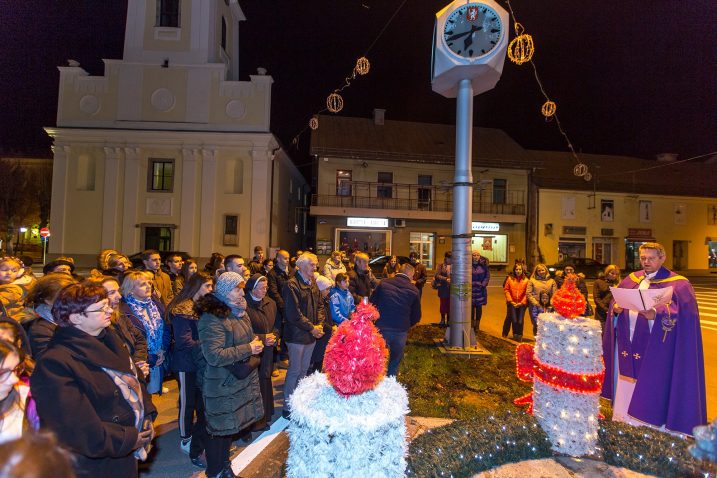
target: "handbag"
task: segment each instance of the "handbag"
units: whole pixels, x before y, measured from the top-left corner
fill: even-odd
[[[439,280],[434,278],[431,283],[432,288],[436,290],[439,289],[440,285]]]
[[[252,372],[258,368],[261,362],[261,357],[253,355],[248,358],[244,360],[236,362],[225,367],[238,379],[244,379],[248,377]]]

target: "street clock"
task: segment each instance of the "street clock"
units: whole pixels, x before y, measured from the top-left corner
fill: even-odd
[[[471,79],[474,96],[494,88],[501,75],[508,43],[509,14],[494,0],[483,0],[479,2],[472,2],[464,0],[456,0],[437,13],[434,30],[432,54],[432,89],[441,95],[452,98],[457,96],[457,85],[461,80]]]

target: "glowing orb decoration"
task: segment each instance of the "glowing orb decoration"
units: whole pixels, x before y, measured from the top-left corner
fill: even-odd
[[[552,101],[548,100],[542,105],[541,111],[543,115],[544,115],[546,119],[549,119],[555,115],[556,111],[556,103]]]
[[[357,61],[355,68],[355,72],[359,74],[360,75],[367,75],[370,69],[370,64],[369,60],[365,57],[360,57]]]
[[[582,177],[588,172],[588,168],[586,164],[582,163],[575,165],[573,172],[576,177]]]
[[[531,35],[523,33],[524,30],[521,24],[516,22],[515,25],[516,37],[509,43],[507,51],[510,60],[519,65],[527,62],[531,60],[535,51],[533,39]]]
[[[327,97],[326,105],[328,110],[332,113],[338,113],[343,109],[344,103],[343,99],[340,94],[334,92]]]
[[[309,122],[309,125],[312,130],[314,130],[318,129],[319,125],[319,122],[317,117],[312,117]]]

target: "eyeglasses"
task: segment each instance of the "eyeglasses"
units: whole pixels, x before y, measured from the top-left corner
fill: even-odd
[[[85,316],[87,313],[102,312],[111,313],[113,310],[112,306],[106,305],[98,309],[90,310],[89,309],[84,311]]]
[[[25,371],[25,366],[24,362],[20,362],[15,368],[11,369],[0,369],[0,382],[3,382],[10,378],[11,374],[15,374],[15,376],[19,378]]]

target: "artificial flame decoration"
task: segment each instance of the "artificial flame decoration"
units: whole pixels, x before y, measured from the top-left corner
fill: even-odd
[[[556,111],[556,103],[552,101],[548,100],[542,105],[542,106],[541,110],[546,119],[547,120],[551,118],[555,115]]]
[[[535,50],[532,36],[524,33],[524,27],[519,23],[515,21],[514,28],[515,28],[516,36],[510,43],[507,50],[509,59],[518,65],[525,63],[531,60]]]
[[[315,115],[314,118],[313,116],[309,122],[309,125],[312,130],[314,130],[318,129],[319,125],[319,122],[317,117]]]
[[[330,94],[327,98],[326,105],[328,110],[332,113],[336,113],[340,112],[343,108],[343,99],[339,93],[335,92]]]
[[[385,375],[386,371],[388,352],[385,342],[373,323],[379,316],[379,312],[372,304],[362,303],[357,306],[350,320],[341,324],[328,343],[324,361],[324,369],[328,380],[338,394],[344,397],[361,394],[376,387]]]
[[[355,66],[354,71],[360,75],[367,75],[370,69],[370,64],[369,60],[365,57],[360,57],[357,61]]]
[[[565,279],[565,283],[553,296],[551,301],[555,311],[565,318],[573,319],[583,314],[586,307],[586,301],[581,292],[576,287],[577,276],[569,273]]]

